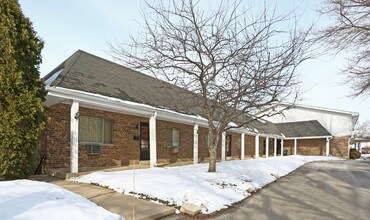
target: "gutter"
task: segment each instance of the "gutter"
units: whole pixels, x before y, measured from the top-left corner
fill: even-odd
[[[180,123],[189,125],[193,125],[198,124],[199,126],[207,128],[208,126],[208,120],[198,115],[188,115],[183,113],[179,113],[172,110],[163,109],[151,106],[146,104],[142,104],[133,102],[91,93],[59,87],[53,87],[47,86],[48,96],[52,96],[66,100],[75,100],[79,102],[80,106],[87,107],[97,108],[103,110],[111,110],[132,115],[149,118],[149,117],[153,116],[153,112],[157,112],[157,119],[167,121]],[[243,133],[254,136],[259,135],[262,137],[269,137],[282,139],[285,137],[273,134],[260,134],[257,132],[252,132],[246,128],[235,128],[229,130],[238,133]]]
[[[188,115],[180,113],[170,110],[162,109],[143,104],[127,101],[125,101],[96,94],[89,93],[73,90],[57,87],[47,87],[48,95],[68,100],[75,100],[79,102],[81,106],[98,108],[103,109],[109,110],[113,110],[126,113],[133,115],[144,117],[149,117],[153,115],[153,112],[157,112],[158,116],[156,117],[159,119],[182,123],[191,125],[198,124],[203,127],[208,127],[208,120],[200,116]]]
[[[332,136],[309,136],[305,137],[286,137],[285,140],[289,140],[300,139],[319,139],[326,138],[324,139],[328,138],[331,139],[334,137]]]

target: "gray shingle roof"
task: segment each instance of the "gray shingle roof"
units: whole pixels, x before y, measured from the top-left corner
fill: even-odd
[[[76,90],[92,93],[148,105],[188,114],[204,116],[199,104],[192,93],[187,90],[138,72],[115,63],[80,50],[78,50],[66,60],[43,78],[45,81],[53,76],[54,74],[59,72],[58,76],[49,86],[61,87]],[[331,135],[317,122],[293,123],[275,124],[268,121],[260,120],[256,120],[246,126],[252,130],[257,129],[259,133],[282,135],[283,132],[287,137],[292,136],[300,137],[301,136],[319,136],[325,134]],[[250,118],[245,116],[243,120],[249,120]]]
[[[55,86],[92,93],[134,102],[146,104],[156,107],[173,110],[179,112],[197,115],[203,115],[201,110],[195,100],[194,95],[190,95],[189,91],[133,70],[83,51],[79,50],[43,78],[46,80],[59,70],[63,69],[57,78],[52,82],[50,86]]]
[[[284,137],[306,137],[327,136],[331,136],[331,134],[316,120],[311,120],[309,121],[290,122],[288,123],[279,123],[275,124],[280,131],[286,136]]]

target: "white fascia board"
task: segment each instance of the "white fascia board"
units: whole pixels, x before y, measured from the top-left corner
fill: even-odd
[[[248,135],[252,135],[254,136],[258,134],[259,133],[255,133],[250,131],[245,128],[233,128],[229,130],[236,133],[244,133]]]
[[[309,109],[313,109],[322,111],[338,113],[348,115],[350,115],[354,117],[358,117],[359,115],[359,113],[357,112],[347,111],[335,109],[326,108],[322,107],[313,106],[300,104],[295,104],[291,107],[293,108],[296,107]],[[282,102],[277,104],[276,105],[276,106],[280,105],[287,106],[293,105],[288,103]]]
[[[262,133],[250,132],[252,131],[245,129],[247,128],[233,128],[235,129],[231,129],[229,130],[237,133],[244,133],[248,135],[252,135],[254,136],[259,135],[261,137],[266,137],[273,138],[284,139],[284,136],[282,135],[270,134]]]
[[[52,96],[69,100],[74,100],[79,101],[82,106],[93,107],[98,107],[101,109],[112,110],[138,116],[147,117],[151,117],[155,111],[158,115],[157,119],[180,123],[185,124],[192,124],[190,125],[198,124],[199,126],[206,127],[208,126],[207,119],[200,116],[188,115],[169,110],[163,109],[158,108],[143,104],[111,98],[106,96],[74,90],[58,87],[47,87],[48,92],[48,96]]]
[[[157,119],[191,125],[197,124],[201,127],[208,127],[208,120],[200,116],[188,115],[170,110],[163,109],[154,107],[149,105],[132,102],[118,99],[97,94],[91,93],[75,90],[59,87],[51,87],[47,86],[48,93],[47,95],[49,96],[61,98],[65,100],[74,100],[79,101],[81,106],[89,107],[94,108],[98,108],[102,110],[111,110],[115,111],[148,118],[152,116],[157,111]],[[257,135],[257,132],[252,132],[246,128],[233,128],[235,129],[230,129],[230,131],[252,135]],[[283,138],[282,136],[271,134],[260,134],[261,136],[266,137],[272,137]]]
[[[276,138],[280,139],[284,139],[284,136],[282,136],[274,134],[260,134],[261,137]]]
[[[283,138],[286,140],[290,140],[299,139],[297,140],[302,139],[321,139],[326,138],[324,139],[328,138],[332,138],[334,136],[309,136],[305,137],[287,137]]]

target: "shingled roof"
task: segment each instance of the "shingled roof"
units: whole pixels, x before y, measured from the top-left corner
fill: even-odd
[[[316,120],[311,120],[309,121],[290,122],[286,123],[279,123],[275,124],[279,130],[283,133],[285,137],[312,137],[327,136],[331,136],[331,134]]]
[[[133,70],[83,51],[79,50],[71,56],[51,72],[43,78],[51,86],[60,87],[102,95],[128,101],[145,104],[156,107],[173,110],[178,112],[196,115],[202,115],[202,111],[198,106],[194,97],[189,91]]]
[[[116,98],[122,100],[145,104],[164,109],[169,109],[174,111],[191,115],[199,115],[205,117],[193,93],[189,91],[158,79],[133,70],[118,64],[80,50],[78,50],[66,60],[43,78],[48,85],[54,87],[60,87]],[[314,136],[331,135],[316,121],[275,124],[265,120],[255,120],[247,126],[253,132],[280,135],[282,133],[287,137],[297,137]],[[249,116],[244,116],[245,120],[250,120]]]

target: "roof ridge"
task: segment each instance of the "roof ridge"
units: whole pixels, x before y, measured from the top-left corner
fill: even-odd
[[[180,89],[185,91],[186,92],[195,93],[184,88],[174,84],[167,82],[163,80],[147,74],[140,72],[129,67],[125,66],[122,64],[117,63],[102,57],[96,55],[85,51],[80,49],[78,51],[86,55],[88,55],[96,58],[110,63],[121,68],[123,68],[127,69],[131,71],[135,74],[139,74],[138,75],[153,79],[153,80],[157,80],[165,84],[167,84],[170,86],[174,86]]]
[[[62,76],[62,77],[59,81],[55,86],[58,86],[63,80],[70,71],[71,69],[75,64],[80,57],[83,51],[81,50],[77,50],[75,53],[70,56],[71,57],[76,54],[77,55],[78,53],[78,55],[72,63],[70,66],[69,64],[69,66]]]
[[[325,111],[334,112],[342,114],[349,114],[353,116],[358,116],[359,114],[359,112],[352,111],[339,109],[331,108],[327,107],[323,107],[311,105],[305,104],[303,104],[297,103],[293,105],[293,109],[295,107],[307,108],[312,109],[323,111]],[[292,105],[287,102],[281,102],[280,105]]]
[[[317,120],[303,120],[299,121],[294,121],[288,122],[274,123],[275,124],[282,124],[295,123],[310,122],[314,121],[317,122],[319,121]]]

